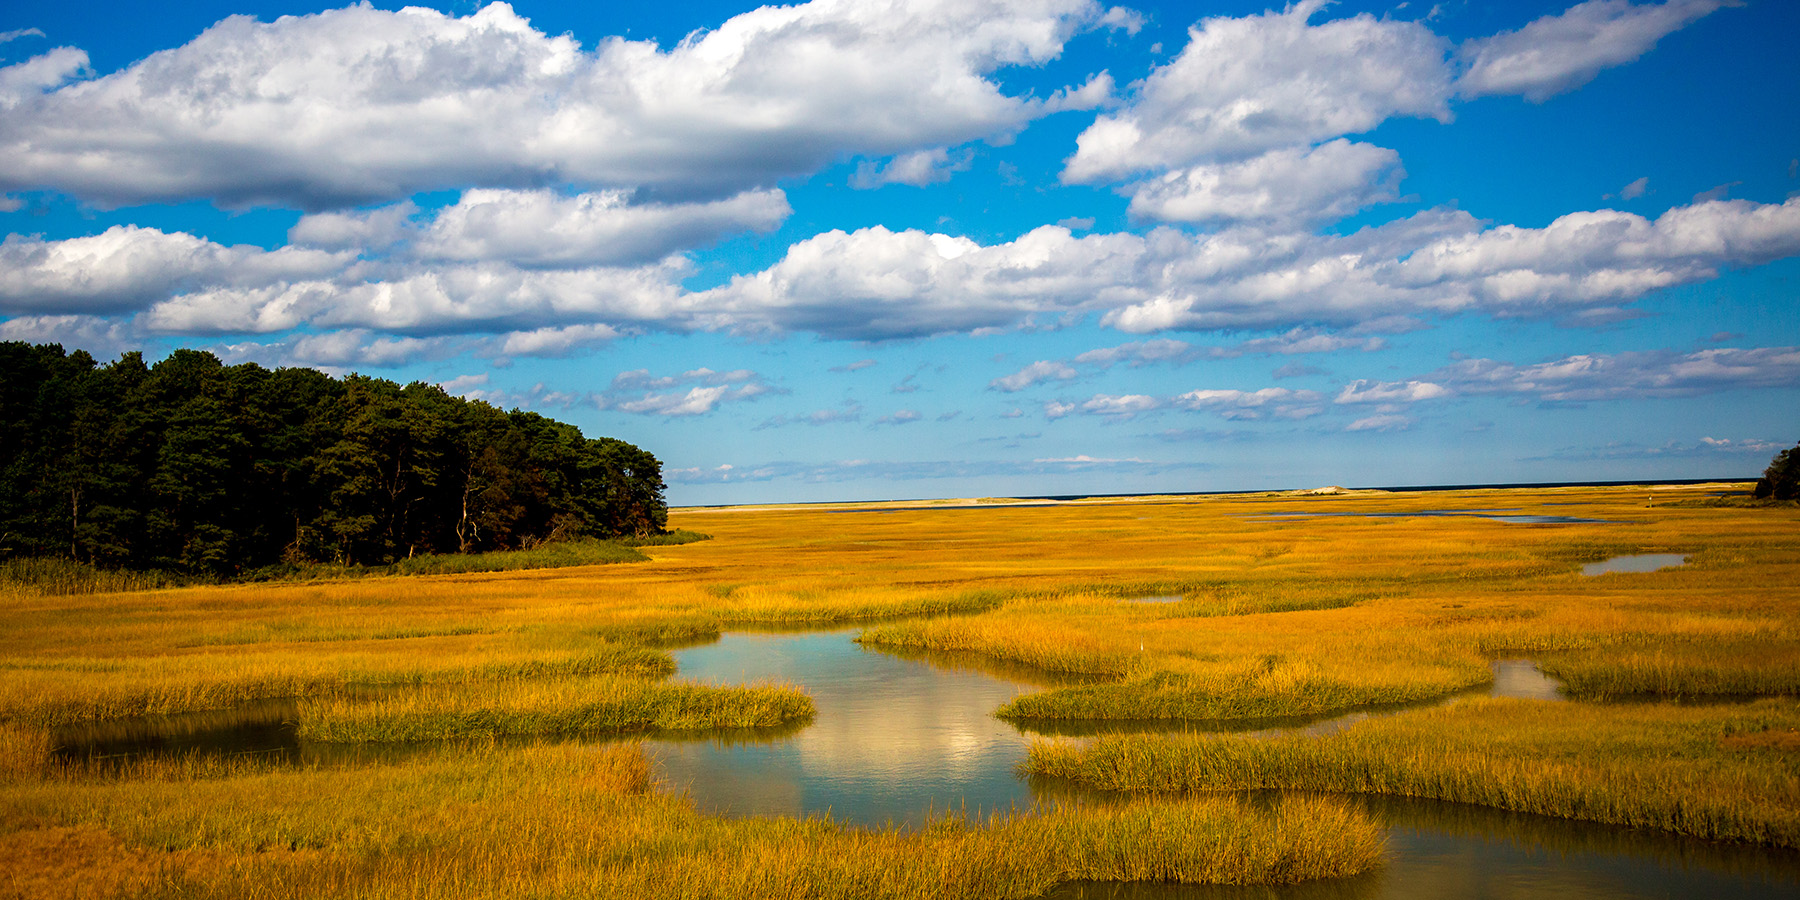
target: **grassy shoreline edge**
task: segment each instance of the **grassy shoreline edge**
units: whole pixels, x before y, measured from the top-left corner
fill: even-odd
[[[1152,794],[1220,791],[1285,790],[1342,794],[1383,794],[1475,804],[1510,811],[1664,831],[1701,838],[1800,848],[1800,782],[1794,776],[1792,751],[1800,746],[1800,702],[1775,697],[1740,706],[1583,706],[1483,697],[1452,706],[1365,721],[1333,734],[1255,740],[1214,735],[1111,735],[1082,744],[1039,739],[1029,748],[1024,774],[1061,778],[1099,790]]]

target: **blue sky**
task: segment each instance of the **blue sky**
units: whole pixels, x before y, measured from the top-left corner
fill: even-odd
[[[224,358],[422,381],[638,443],[662,458],[675,504],[1754,475],[1800,435],[1800,56],[1800,6],[1776,0],[1546,3],[1094,4],[1082,0],[818,2],[776,9],[729,3],[328,6],[211,0],[192,4],[9,4],[0,18],[0,339],[59,342],[109,360],[125,349],[209,348]]]

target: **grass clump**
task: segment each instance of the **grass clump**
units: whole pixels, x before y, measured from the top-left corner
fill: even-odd
[[[1125,676],[1140,668],[1142,656],[1128,652],[1116,641],[1098,638],[1082,629],[1080,620],[1049,624],[1024,622],[1012,617],[983,616],[889,623],[865,629],[855,640],[870,646],[962,652],[975,652],[1049,671],[1079,674]]]
[[[298,711],[298,735],[305,740],[340,743],[433,741],[483,736],[597,734],[655,730],[664,731],[771,727],[810,720],[815,711],[811,698],[795,687],[767,685],[725,687],[605,676],[551,681],[507,680],[449,688],[431,688],[367,702],[330,699],[302,702]]]
[[[866,619],[933,616],[974,613],[993,608],[1000,603],[1000,597],[990,592],[960,592],[948,594],[939,591],[887,588],[840,591],[773,589],[761,586],[738,586],[727,593],[712,612],[723,623],[778,625],[793,624],[819,624]]]
[[[1440,698],[1445,692],[1433,685],[1371,685],[1336,679],[1312,666],[1271,656],[1256,661],[1234,677],[1205,677],[1165,671],[1120,682],[1072,686],[1018,697],[1000,708],[995,715],[1020,722],[1035,720],[1155,720],[1228,721],[1308,717],[1363,707],[1415,703]],[[1478,685],[1485,676],[1472,672],[1467,687]]]
[[[1638,646],[1611,647],[1578,655],[1555,655],[1542,660],[1541,667],[1545,673],[1562,680],[1570,696],[1593,699],[1639,696],[1689,697],[1800,694],[1800,641],[1778,639],[1701,641]]]
[[[1382,641],[1379,649],[1367,645],[1367,635],[1323,640],[1317,626],[1299,621],[1288,640],[1271,641],[1272,626],[1197,627],[1188,620],[1162,615],[1159,608],[1066,600],[1044,605],[1012,605],[978,616],[884,625],[865,630],[858,640],[871,646],[974,652],[1051,671],[1111,676],[1118,680],[1062,687],[1020,697],[1001,707],[997,715],[1014,720],[1237,720],[1305,717],[1369,706],[1417,703],[1485,684],[1492,675],[1477,654],[1408,641]],[[1342,657],[1366,656],[1369,662],[1353,674],[1342,672]]]
[[[19,664],[0,681],[0,720],[43,728],[90,721],[218,710],[266,700],[357,694],[363,687],[471,684],[498,680],[543,679],[609,675],[662,678],[675,672],[674,660],[664,651],[622,643],[589,644],[585,649],[523,656],[488,654],[434,660],[423,657],[351,654],[324,657],[275,652],[245,659],[207,655],[174,656],[107,664],[99,660],[57,660],[27,667]]]
[[[1065,861],[1064,880],[1132,882],[1139,881],[1214,884],[1287,884],[1359,874],[1379,865],[1384,847],[1380,830],[1363,814],[1340,802],[1321,797],[1285,797],[1269,808],[1256,808],[1235,798],[1152,798],[1118,806],[1059,811],[1025,827],[1044,830],[1051,852]]]
[[[711,540],[711,535],[685,529],[673,529],[660,534],[622,537],[617,539],[617,542],[629,547],[660,546],[673,546]]]
[[[1513,811],[1668,831],[1697,837],[1800,847],[1800,784],[1784,741],[1800,724],[1800,705],[1783,700],[1763,700],[1746,708],[1657,706],[1599,707],[1484,698],[1437,709],[1366,721],[1333,735],[1255,740],[1198,734],[1106,736],[1086,743],[1035,741],[1024,768],[1032,774],[1067,778],[1100,789],[1122,791],[1230,791],[1267,789],[1396,795],[1477,804]]]

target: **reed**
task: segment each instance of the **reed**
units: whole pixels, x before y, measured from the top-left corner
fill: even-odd
[[[50,734],[44,729],[0,722],[0,781],[32,777],[41,774],[49,768],[51,748]]]
[[[1544,671],[1562,681],[1572,696],[1600,699],[1646,695],[1688,697],[1800,694],[1800,642],[1789,638],[1767,638],[1760,640],[1728,640],[1697,642],[1666,642],[1650,647],[1614,647],[1578,656],[1564,655],[1547,656],[1540,665]]]
[[[519,735],[612,734],[635,731],[689,731],[707,729],[772,727],[810,719],[815,711],[811,698],[795,687],[771,685],[727,687],[604,676],[546,681],[520,680],[490,681],[452,687],[432,687],[364,702],[335,699],[308,700],[297,711],[298,735],[305,740],[340,743],[436,741],[488,736]]]

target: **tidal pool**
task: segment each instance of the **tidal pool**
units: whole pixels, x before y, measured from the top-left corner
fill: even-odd
[[[729,632],[715,642],[674,652],[681,678],[724,684],[770,681],[799,684],[813,697],[818,712],[812,725],[791,736],[767,742],[653,741],[648,744],[668,785],[689,792],[700,809],[726,815],[806,815],[828,812],[838,821],[862,824],[917,824],[933,811],[966,810],[971,814],[1030,807],[1034,801],[1028,786],[1013,773],[1030,739],[991,713],[1019,693],[1040,689],[1021,680],[1021,670],[1004,679],[977,669],[973,659],[938,666],[921,654],[894,655],[864,648],[852,641],[857,629],[800,634]]]
[[[1684,554],[1659,553],[1657,554],[1639,554],[1618,556],[1599,562],[1584,564],[1582,568],[1582,575],[1591,577],[1609,573],[1643,573],[1685,565],[1689,558]]]

